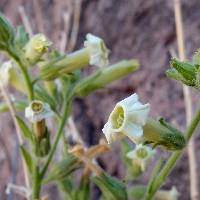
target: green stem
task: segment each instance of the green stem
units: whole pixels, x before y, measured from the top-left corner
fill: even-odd
[[[33,175],[33,194],[32,196],[33,200],[41,198],[40,197],[41,183],[41,179],[38,165],[37,164],[34,166]]]
[[[8,52],[12,58],[16,61],[20,68],[24,77],[26,84],[27,88],[28,96],[29,101],[32,101],[34,99],[33,86],[27,70],[25,64],[24,66],[24,62],[22,60],[22,55],[18,55],[16,52],[18,51],[15,49],[10,49]]]
[[[58,129],[55,140],[54,141],[53,145],[46,162],[41,172],[41,177],[42,179],[45,174],[51,161],[55,151],[58,143],[63,131],[65,124],[70,112],[70,107],[73,96],[72,98],[72,95],[70,99],[69,97],[66,101],[66,103],[64,109],[64,114],[60,123],[59,129]]]
[[[160,188],[167,177],[169,173],[170,173],[174,166],[177,160],[179,159],[183,152],[183,150],[181,151],[174,152],[168,160],[167,162],[154,182],[153,183],[151,192],[148,194],[146,194],[143,200],[150,200],[155,195],[156,191]],[[190,125],[186,131],[185,134],[185,136],[186,138],[188,142],[189,140],[193,134],[198,125],[200,121],[200,107],[193,119]]]

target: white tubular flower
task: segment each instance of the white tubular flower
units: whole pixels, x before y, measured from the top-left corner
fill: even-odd
[[[140,102],[138,97],[136,93],[132,95],[123,100],[116,104],[116,105],[114,109],[111,113],[109,117],[108,121],[104,126],[103,130],[102,130],[105,135],[108,142],[109,143],[110,143],[114,141],[118,138],[124,136],[128,136],[135,144],[140,143],[143,139],[143,127],[145,124],[147,120],[148,114],[150,109],[150,105],[148,104],[144,104],[144,105]]]
[[[129,158],[140,166],[141,170],[141,171],[145,171],[146,170],[148,165],[152,158],[155,153],[155,150],[154,150],[150,147],[140,144],[139,145],[138,144],[134,150],[127,153],[127,157]]]
[[[33,100],[25,110],[25,114],[26,118],[27,118],[33,123],[38,122],[42,120],[50,117],[54,114],[49,105],[50,104],[44,103],[43,102],[38,100],[34,100],[34,102]]]
[[[3,86],[7,86],[9,83],[11,76],[12,73],[16,73],[13,71],[15,71],[12,61],[6,61],[8,62],[4,62],[0,68],[0,84]]]
[[[84,43],[84,47],[88,48],[90,59],[89,63],[96,66],[101,67],[107,66],[109,63],[108,57],[109,53],[109,51],[106,46],[103,40],[102,39],[91,34],[87,34],[86,37],[86,41]]]
[[[157,191],[157,193],[155,195],[154,199],[157,200],[178,200],[178,198],[180,195],[180,194],[177,190],[175,186],[173,186],[171,190],[167,191],[168,190],[161,190]]]
[[[33,64],[39,60],[43,54],[47,52],[49,47],[53,44],[47,39],[45,35],[41,34],[37,34],[33,36],[26,45],[24,51],[25,49],[25,58],[32,64]]]

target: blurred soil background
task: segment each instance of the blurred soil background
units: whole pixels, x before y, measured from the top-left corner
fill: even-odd
[[[141,66],[139,71],[121,80],[114,83],[110,86],[83,99],[76,99],[74,106],[73,116],[79,131],[88,145],[97,143],[102,134],[101,130],[108,117],[109,114],[116,102],[137,91],[142,101],[151,103],[151,115],[154,117],[164,116],[167,120],[184,129],[185,119],[184,103],[183,99],[182,86],[174,81],[166,78],[165,71],[169,66],[170,52],[177,52],[173,4],[173,0],[64,0],[0,0],[0,10],[11,20],[14,25],[22,24],[24,20],[28,19],[33,33],[43,32],[55,43],[56,47],[65,52],[82,47],[85,36],[88,32],[103,38],[111,51],[110,58],[112,63],[122,59],[135,58],[139,59]],[[6,197],[5,192],[6,186],[8,182],[16,181],[21,185],[22,175],[20,165],[19,153],[17,147],[13,124],[8,114],[1,114],[0,119],[1,130],[0,133],[0,200],[13,199],[21,199],[16,195]],[[190,59],[192,54],[200,47],[200,0],[184,0],[182,3],[186,52],[187,58]],[[181,200],[189,200],[189,180],[187,154],[185,154],[175,167],[164,187],[169,189],[171,185],[175,185],[181,193]],[[104,155],[99,159],[101,165],[105,167],[110,174],[120,177],[124,176],[124,170],[123,166],[119,164],[119,146],[114,144],[111,152]],[[200,167],[200,137],[196,133],[196,150],[198,163]],[[194,112],[199,98],[192,90]],[[140,179],[134,182],[144,183],[148,180],[147,173]],[[49,199],[56,199],[56,193],[57,191],[53,185],[51,188],[52,197]],[[92,68],[88,68],[82,73],[87,74],[91,72]]]

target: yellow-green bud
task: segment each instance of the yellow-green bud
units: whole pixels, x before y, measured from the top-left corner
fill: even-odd
[[[38,61],[39,61],[43,54],[47,52],[49,47],[50,47],[52,43],[47,39],[45,35],[41,34],[37,34],[31,38],[24,48],[24,53],[25,57],[28,61],[30,64],[34,64]]]

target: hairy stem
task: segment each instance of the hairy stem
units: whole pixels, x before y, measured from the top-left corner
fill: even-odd
[[[45,174],[52,159],[56,149],[58,143],[63,131],[65,125],[70,112],[70,109],[72,98],[73,97],[69,98],[65,101],[66,103],[64,109],[64,114],[60,123],[59,129],[58,129],[55,140],[54,141],[53,145],[46,162],[43,169],[42,169],[41,173],[41,177],[43,177]]]
[[[32,101],[34,98],[33,86],[27,70],[27,68],[24,63],[26,61],[22,61],[22,56],[17,54],[16,51],[18,50],[14,49],[10,49],[9,51],[8,49],[8,52],[12,58],[16,61],[20,68],[22,72],[24,79],[26,83],[27,88],[28,96],[29,101]]]
[[[152,199],[152,198],[156,192],[162,185],[166,178],[173,168],[177,160],[179,159],[183,152],[183,149],[182,151],[178,151],[173,153],[159,174],[156,179],[153,183],[151,192],[150,193],[145,195],[144,200],[148,200]],[[199,108],[190,125],[185,133],[185,136],[187,140],[188,142],[197,127],[200,121],[200,108]]]
[[[40,175],[39,166],[36,164],[35,164],[33,172],[33,194],[32,196],[33,200],[41,198],[40,197],[41,183],[41,179]]]

